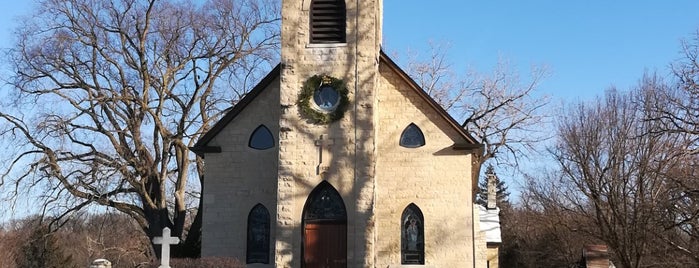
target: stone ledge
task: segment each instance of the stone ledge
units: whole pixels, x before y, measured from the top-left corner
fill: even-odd
[[[429,265],[417,265],[419,264],[408,265],[392,264],[387,267],[389,268],[435,268],[435,266]]]
[[[349,45],[346,43],[308,43],[307,45],[306,43],[306,48],[333,48],[342,47],[346,47]]]

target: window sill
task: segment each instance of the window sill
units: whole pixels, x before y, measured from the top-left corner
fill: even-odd
[[[306,48],[332,48],[343,47],[347,47],[347,43],[310,43],[306,45]]]

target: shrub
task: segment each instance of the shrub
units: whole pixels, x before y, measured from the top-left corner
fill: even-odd
[[[205,258],[193,259],[188,258],[180,259],[171,259],[170,266],[174,268],[242,268],[246,266],[240,263],[237,259],[232,258],[214,257],[203,257]],[[159,261],[152,263],[148,266],[143,267],[152,268],[159,268]]]

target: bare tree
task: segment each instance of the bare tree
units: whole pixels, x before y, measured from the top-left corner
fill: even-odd
[[[43,211],[56,212],[58,221],[71,213],[96,205],[113,208],[135,219],[149,237],[159,235],[163,227],[171,227],[176,235],[182,233],[189,204],[197,202],[198,193],[187,190],[196,189],[202,179],[202,162],[188,149],[228,107],[245,94],[264,68],[277,59],[279,24],[278,1],[212,0],[203,2],[158,0],[40,0],[36,12],[17,29],[17,45],[9,52],[14,74],[10,81],[12,89],[4,93],[4,102],[0,112],[2,139],[14,148],[2,177],[3,188],[15,197],[24,191],[41,193],[36,204],[43,206]],[[187,241],[191,246],[199,238],[196,231],[189,233]]]
[[[500,251],[500,267],[576,267],[581,256],[582,246],[599,243],[599,240],[580,231],[576,228],[586,225],[586,219],[567,213],[564,208],[558,207],[552,203],[542,202],[530,192],[525,190],[518,205],[505,208],[501,216],[502,245]]]
[[[150,248],[151,246],[146,236],[139,233],[139,227],[132,218],[122,213],[118,214],[109,212],[100,214],[88,215],[79,218],[75,218],[70,221],[68,228],[63,228],[58,231],[63,234],[63,246],[71,248],[73,256],[88,263],[96,259],[105,258],[109,260],[114,267],[135,267],[145,263],[149,263],[152,258]]]
[[[545,68],[533,67],[527,81],[523,82],[518,73],[505,61],[500,61],[490,74],[482,74],[475,71],[459,74],[453,67],[453,62],[448,56],[448,46],[431,44],[430,54],[423,58],[417,53],[411,53],[407,70],[417,83],[472,134],[485,145],[484,153],[479,160],[481,164],[493,158],[513,166],[518,166],[518,160],[534,150],[537,143],[549,137],[539,129],[546,123],[547,117],[541,113],[548,101],[547,97],[535,94],[540,82],[549,74]]]
[[[656,112],[647,119],[658,122],[660,128],[658,132],[677,135],[684,135],[690,140],[681,151],[684,155],[684,161],[668,175],[672,188],[668,199],[665,205],[667,213],[663,225],[667,231],[662,238],[670,245],[694,259],[699,264],[699,175],[696,171],[699,166],[699,115],[699,63],[699,30],[689,39],[682,42],[682,57],[671,65],[674,75],[675,83],[664,90],[652,91],[653,97],[665,100],[652,108]]]
[[[699,107],[699,77],[699,29],[691,39],[682,41],[682,58],[672,64],[672,69],[674,74],[677,79],[677,86],[676,90],[667,95],[672,105],[669,109],[661,109],[658,111],[665,112],[662,117],[668,125],[668,130],[680,131],[691,134],[695,136],[699,136],[699,116],[696,112]],[[698,153],[698,143],[694,142],[693,153]]]
[[[689,258],[692,264],[696,266],[699,262],[699,191],[696,190],[699,182],[699,176],[697,169],[699,166],[699,160],[696,155],[689,155],[673,170],[668,175],[668,192],[667,196],[663,202],[657,204],[657,206],[662,207],[664,213],[658,225],[658,229],[657,237],[663,241],[674,250],[680,252],[685,258]]]
[[[652,79],[644,79],[636,91],[625,93],[609,90],[603,98],[588,104],[582,103],[564,112],[558,124],[558,143],[551,151],[557,162],[560,173],[539,182],[531,182],[529,191],[543,204],[563,208],[569,215],[584,219],[591,224],[572,227],[604,242],[610,247],[617,265],[621,267],[642,267],[662,257],[652,253],[657,237],[663,231],[659,224],[663,219],[665,208],[671,189],[667,175],[676,170],[685,159],[682,152],[688,141],[684,135],[671,135],[658,131],[660,122],[646,119],[655,117],[655,108],[660,100],[652,93],[662,89],[663,85]]]

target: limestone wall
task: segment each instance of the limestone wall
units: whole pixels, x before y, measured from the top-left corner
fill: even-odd
[[[488,257],[488,253],[486,235],[485,231],[481,231],[479,211],[477,204],[473,213],[475,228],[477,230],[474,243],[476,260],[476,264],[475,267],[487,267],[491,268],[487,265]]]
[[[280,123],[279,181],[276,253],[276,267],[300,267],[301,260],[303,207],[309,194],[321,181],[326,180],[338,190],[344,200],[348,215],[348,267],[374,267],[373,258],[369,257],[372,251],[373,227],[372,221],[374,162],[374,105],[376,99],[374,95],[377,79],[380,35],[377,31],[380,11],[379,1],[348,1],[346,5],[347,11],[347,42],[343,44],[309,44],[309,0],[297,1],[282,1],[282,53],[281,104],[283,108]],[[311,124],[299,111],[297,104],[299,92],[305,80],[314,75],[329,75],[343,80],[348,88],[350,104],[343,119],[328,125]],[[333,141],[321,158],[319,155],[320,147],[315,144],[322,136]],[[317,169],[321,161],[325,172],[318,174]]]
[[[487,249],[487,267],[492,268],[498,268],[499,266],[499,246],[492,245],[494,246],[488,246]]]
[[[202,256],[224,256],[235,257],[244,263],[246,258],[247,216],[256,203],[261,203],[269,210],[271,218],[271,235],[275,233],[277,176],[278,156],[279,146],[265,150],[257,150],[248,147],[250,135],[260,124],[264,124],[272,133],[278,142],[279,124],[278,125],[279,112],[279,89],[279,84],[276,80],[222,130],[208,145],[221,147],[222,153],[210,153],[206,155],[204,194]],[[270,262],[273,263],[274,251],[272,242],[270,257]]]
[[[377,161],[376,174],[377,262],[376,267],[399,267],[401,263],[400,239],[401,231],[400,219],[403,211],[410,203],[416,204],[422,211],[425,223],[425,264],[429,267],[464,267],[473,266],[473,212],[471,190],[471,159],[465,151],[454,151],[451,147],[457,141],[463,141],[462,137],[453,129],[410,88],[393,70],[382,66],[378,104],[377,148],[379,152]],[[417,148],[406,148],[399,146],[399,139],[402,132],[411,123],[417,124],[424,134],[427,145]]]
[[[301,266],[302,230],[302,214],[308,195],[325,179],[341,194],[347,210],[348,267],[400,267],[400,217],[406,206],[414,202],[421,210],[425,219],[426,267],[466,267],[474,265],[471,159],[467,151],[456,151],[451,148],[454,143],[463,141],[463,137],[430,107],[391,69],[379,68],[381,1],[347,1],[347,44],[309,44],[308,20],[310,0],[294,1],[283,0],[282,5],[282,67],[280,79],[241,112],[209,145],[222,147],[222,154],[207,154],[204,199],[203,256],[235,256],[244,261],[245,254],[247,214],[256,203],[263,203],[272,214],[273,264],[264,267],[292,268]],[[304,82],[313,75],[329,75],[343,80],[349,90],[350,104],[342,120],[326,125],[313,124],[298,110],[298,94]],[[264,152],[247,148],[249,134],[262,122],[274,133],[279,146]],[[425,135],[427,145],[414,149],[403,148],[397,144],[401,133],[410,122],[418,125]],[[320,138],[331,143],[324,147],[318,146]]]

